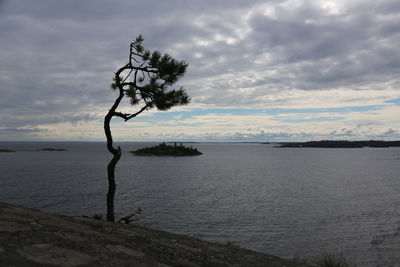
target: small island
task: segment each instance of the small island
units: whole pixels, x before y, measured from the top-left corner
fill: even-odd
[[[161,143],[161,144],[151,147],[147,147],[133,151],[129,151],[135,155],[140,156],[195,156],[203,154],[195,148],[183,146],[182,144],[178,145],[175,142],[174,145],[169,145],[165,143]]]
[[[41,149],[36,150],[38,151],[66,151],[66,149],[60,148],[43,148]]]
[[[290,148],[300,148],[304,147],[321,148],[352,148],[375,147],[400,147],[400,141],[386,141],[376,140],[362,141],[332,140],[323,140],[321,141],[298,142],[296,143],[282,143],[277,147]]]
[[[0,149],[0,152],[17,152],[15,150],[5,149]]]

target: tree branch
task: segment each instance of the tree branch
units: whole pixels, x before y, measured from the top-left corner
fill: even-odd
[[[135,117],[144,111],[150,106],[146,104],[144,107],[143,107],[137,112],[133,114],[131,114],[125,118],[125,122]]]
[[[120,112],[114,112],[114,115],[113,116],[119,117],[125,120],[126,120],[126,118],[131,114],[128,114]]]
[[[120,84],[121,87],[130,86],[134,87],[136,89],[142,89],[144,88],[137,85],[133,82],[125,82]]]
[[[119,117],[123,119],[124,119],[125,122],[135,117],[147,109],[147,108],[151,105],[147,104],[145,106],[141,108],[138,112],[131,114],[127,113],[117,112],[118,111],[113,112],[113,116]]]
[[[118,220],[118,222],[125,222],[123,223],[128,224],[134,220],[133,216],[134,218],[137,215],[139,215],[144,211],[139,207],[137,211]]]
[[[131,68],[129,73],[128,74],[122,82],[124,82],[128,79],[131,74],[133,70],[133,68]]]

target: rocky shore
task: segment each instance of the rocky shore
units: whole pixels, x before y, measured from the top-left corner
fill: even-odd
[[[231,244],[218,244],[204,241],[194,238],[151,229],[135,224],[110,223],[85,217],[70,217],[45,213],[32,209],[0,203],[0,266],[124,266],[151,267],[186,266],[190,267],[203,266],[225,267],[232,266],[268,266],[283,267],[306,266],[299,263],[237,247]]]

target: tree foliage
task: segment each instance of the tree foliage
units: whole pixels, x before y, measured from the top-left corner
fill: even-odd
[[[158,51],[151,52],[142,46],[143,38],[140,34],[132,44],[131,42],[130,48],[129,63],[120,69],[116,74],[110,87],[115,90],[119,89],[123,91],[125,96],[129,97],[131,105],[137,105],[142,103],[147,110],[155,107],[159,110],[167,110],[174,106],[188,104],[190,99],[184,88],[169,90],[169,87],[173,85],[185,74],[188,64],[184,61],[180,61],[176,60],[167,54],[162,54]],[[130,119],[129,115],[123,116],[116,114],[126,120]],[[126,77],[121,76],[126,73]]]

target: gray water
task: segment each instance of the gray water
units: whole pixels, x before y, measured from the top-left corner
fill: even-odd
[[[242,247],[287,258],[304,258],[311,259],[326,252],[341,254],[359,266],[400,266],[400,148],[329,149],[315,148],[276,148],[272,145],[235,143],[201,143],[191,144],[205,154],[200,156],[179,158],[169,157],[142,157],[130,155],[128,151],[151,144],[147,143],[121,143],[124,153],[117,167],[116,214],[120,216],[133,212],[140,206],[144,211],[138,222],[154,228],[195,236],[207,240],[222,242],[230,241]],[[105,213],[107,183],[106,166],[110,158],[103,143],[20,143],[0,142],[0,148],[16,149],[16,153],[0,153],[0,201],[27,206],[45,211],[70,215],[92,215],[96,213]],[[39,152],[35,150],[44,147],[66,147],[66,152]]]

